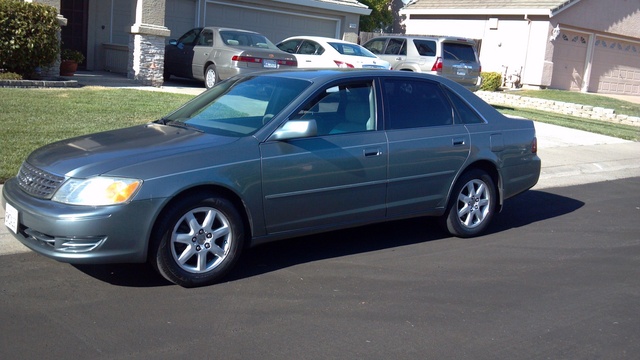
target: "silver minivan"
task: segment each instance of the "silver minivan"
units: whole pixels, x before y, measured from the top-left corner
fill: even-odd
[[[473,91],[479,88],[481,81],[481,66],[476,49],[476,42],[470,39],[454,37],[434,36],[391,35],[374,38],[366,42],[363,46],[382,59],[390,62],[392,70],[399,70],[429,73],[446,77],[464,86]]]

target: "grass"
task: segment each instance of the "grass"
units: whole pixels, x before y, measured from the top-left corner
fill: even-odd
[[[620,114],[632,116],[640,116],[640,104],[633,103],[604,96],[591,93],[585,93],[556,90],[518,90],[511,93],[522,96],[573,103],[607,108],[615,110],[616,114]]]
[[[30,152],[39,147],[51,142],[85,134],[140,124],[160,118],[193,97],[189,95],[127,89],[86,88],[78,89],[0,89],[0,96],[2,103],[0,114],[0,124],[2,128],[0,135],[0,184],[16,174],[20,165]],[[504,107],[497,107],[501,112],[529,118],[533,120],[560,125],[637,141],[640,140],[640,128],[526,109],[515,109]],[[543,91],[518,91],[523,96],[540,97],[615,109],[616,113],[640,116],[640,105],[596,95],[547,90]]]
[[[85,134],[145,123],[161,117],[193,97],[188,95],[126,89],[85,88],[79,89],[12,89],[0,88],[0,96],[2,103],[0,114],[0,124],[2,128],[0,135],[1,153],[0,160],[0,184],[16,174],[20,165],[30,152],[50,142]]]

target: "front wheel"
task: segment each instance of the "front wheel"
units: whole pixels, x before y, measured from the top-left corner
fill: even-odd
[[[171,206],[170,210],[159,219],[156,246],[152,255],[152,260],[160,274],[168,280],[183,287],[193,287],[213,284],[221,279],[229,272],[240,255],[244,240],[244,229],[241,217],[231,202],[224,198],[215,196],[201,196],[194,195],[183,198]]]
[[[212,88],[218,81],[218,75],[216,70],[215,65],[211,64],[206,68],[205,75],[205,87],[208,89]]]
[[[452,235],[460,237],[472,237],[481,234],[487,227],[495,213],[497,199],[495,186],[493,180],[485,171],[475,169],[463,174],[457,182],[446,212],[443,219],[447,230]]]

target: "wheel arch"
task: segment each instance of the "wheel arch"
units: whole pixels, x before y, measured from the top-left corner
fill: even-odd
[[[458,180],[466,173],[472,170],[481,170],[487,173],[491,178],[494,184],[498,200],[496,205],[497,207],[496,211],[499,212],[502,210],[504,195],[503,197],[503,190],[502,177],[498,169],[498,166],[493,162],[486,159],[482,159],[474,162],[470,164],[462,171],[458,175],[451,185],[447,199],[447,205],[451,200],[452,192]]]
[[[160,228],[159,223],[168,210],[181,199],[188,196],[197,195],[219,196],[229,200],[241,216],[246,237],[244,247],[248,247],[251,244],[252,230],[249,212],[243,201],[239,195],[233,191],[223,186],[211,184],[207,184],[185,189],[177,193],[168,201],[164,205],[155,217],[151,230],[149,232],[149,238],[147,242],[147,259],[154,255],[152,249],[155,248],[160,238],[156,232]]]

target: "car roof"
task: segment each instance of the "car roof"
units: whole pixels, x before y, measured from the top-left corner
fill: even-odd
[[[249,33],[258,34],[263,35],[257,32],[243,29],[232,28],[230,27],[217,27],[207,26],[200,29],[207,29],[221,31],[233,31]]]
[[[464,42],[472,44],[475,44],[475,40],[469,38],[450,36],[428,35],[384,35],[380,36],[377,36],[367,41],[368,42],[375,39],[379,39],[384,38],[384,39],[391,38],[416,39],[424,39],[440,41],[451,41]]]
[[[285,41],[296,39],[300,39],[311,40],[318,42],[331,42],[344,43],[348,44],[357,45],[357,44],[347,41],[339,39],[327,37],[313,36],[294,36],[283,40],[279,43],[281,43]]]

